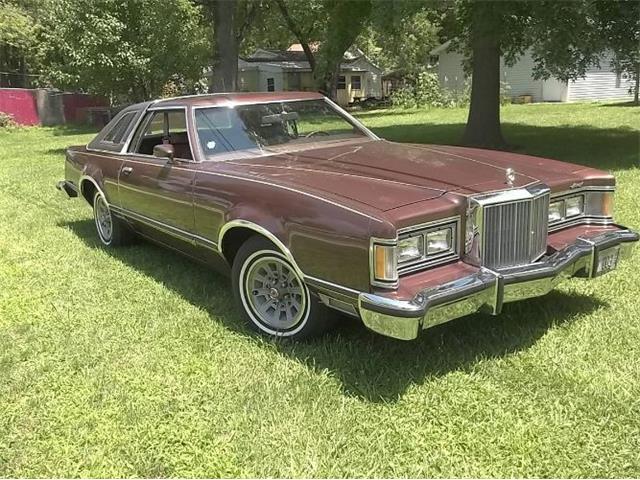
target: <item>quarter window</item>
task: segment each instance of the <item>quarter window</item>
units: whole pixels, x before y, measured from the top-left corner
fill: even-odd
[[[137,112],[128,112],[121,117],[116,123],[106,134],[103,138],[102,142],[115,144],[119,144],[123,143],[125,135],[129,129],[128,127],[135,116]]]

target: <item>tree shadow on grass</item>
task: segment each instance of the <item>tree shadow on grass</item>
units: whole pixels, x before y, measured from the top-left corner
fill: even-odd
[[[335,330],[321,338],[309,342],[266,341],[276,347],[281,354],[293,359],[318,372],[328,371],[340,381],[344,394],[372,402],[396,401],[413,385],[418,385],[453,371],[466,371],[480,360],[503,357],[528,349],[552,327],[569,323],[582,314],[590,312],[605,305],[596,298],[555,291],[545,297],[506,305],[501,316],[471,315],[425,331],[416,341],[405,342],[381,336],[370,332],[357,320],[344,317]],[[238,313],[232,306],[230,280],[178,254],[145,242],[126,248],[105,250],[109,255],[168,287],[190,303],[207,311],[211,318],[223,323],[226,328],[254,338],[257,346],[264,345],[265,340],[252,333],[242,322]],[[59,224],[73,232],[91,248],[103,248],[97,239],[92,220],[86,220]]]
[[[522,154],[526,154],[559,160],[605,170],[622,170],[640,166],[640,132],[630,128],[604,129],[573,125],[553,126],[535,126],[513,123],[503,123],[503,132],[506,139],[511,145],[507,150]],[[451,123],[447,124],[405,124],[371,128],[376,134],[387,140],[408,143],[440,144],[459,145],[465,127],[465,123]]]

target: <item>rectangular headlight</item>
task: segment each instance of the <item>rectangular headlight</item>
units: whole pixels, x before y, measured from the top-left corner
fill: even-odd
[[[423,235],[419,235],[410,237],[399,240],[398,245],[398,263],[400,264],[421,258],[424,254],[424,239]]]
[[[397,247],[394,245],[386,245],[374,244],[373,251],[373,260],[374,280],[385,282],[394,282],[398,279],[397,268]]]
[[[571,197],[565,199],[565,218],[570,218],[578,216],[584,213],[584,202],[582,194],[577,196]]]
[[[560,200],[561,201],[556,201],[549,204],[548,218],[548,222],[551,223],[559,221],[564,217],[564,201]]]
[[[452,249],[452,229],[449,227],[442,229],[433,231],[426,234],[427,255],[432,255],[448,251]]]

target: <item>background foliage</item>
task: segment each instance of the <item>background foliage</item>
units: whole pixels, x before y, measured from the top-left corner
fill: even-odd
[[[45,81],[60,88],[75,89],[117,97],[127,97],[140,100],[158,97],[167,82],[183,83],[191,90],[200,81],[210,45],[200,9],[189,0],[132,0],[125,2],[114,0],[101,0],[97,2],[82,0],[61,0],[50,3],[41,21],[40,38],[40,51]]]

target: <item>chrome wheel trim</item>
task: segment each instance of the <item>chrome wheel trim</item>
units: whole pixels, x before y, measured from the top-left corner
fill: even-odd
[[[306,324],[309,314],[309,292],[301,278],[284,256],[274,251],[265,250],[256,252],[249,256],[242,266],[239,277],[239,290],[242,303],[252,322],[266,333],[276,336],[290,336],[300,331]]]
[[[103,243],[107,245],[111,244],[113,233],[113,221],[110,210],[103,196],[99,193],[97,193],[94,202],[94,217],[97,230],[100,238]]]

